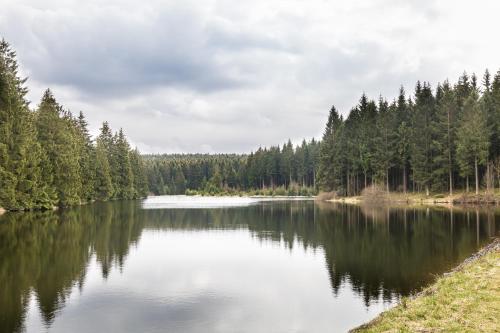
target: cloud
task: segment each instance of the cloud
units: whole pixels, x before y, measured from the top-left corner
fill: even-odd
[[[360,1],[241,1],[237,4],[228,0],[187,1],[73,1],[2,0],[0,31],[18,52],[23,72],[29,75],[30,97],[36,103],[45,87],[51,87],[62,104],[74,111],[83,110],[88,117],[94,133],[105,119],[115,128],[123,127],[133,143],[146,152],[246,152],[259,146],[282,143],[291,137],[297,143],[304,137],[319,136],[332,103],[346,115],[363,91],[375,99],[381,94],[392,100],[402,83],[411,92],[417,80],[429,80],[434,86],[448,77],[452,81],[464,70],[481,74],[487,68],[493,71],[500,67],[500,46],[492,42],[496,37],[495,14],[500,8],[497,1],[485,1],[479,6],[466,1],[398,1],[394,0]]]

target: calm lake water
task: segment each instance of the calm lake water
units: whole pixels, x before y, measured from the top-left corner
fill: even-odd
[[[0,217],[0,332],[338,332],[342,332],[369,320],[404,296],[416,291],[432,281],[434,276],[450,269],[486,243],[500,231],[500,211],[496,209],[388,209],[317,203],[310,201],[269,201],[243,200],[235,202],[203,201],[189,203],[187,198],[153,198],[145,203],[137,201],[101,203],[53,212],[8,213]]]

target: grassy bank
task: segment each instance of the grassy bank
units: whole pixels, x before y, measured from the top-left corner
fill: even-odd
[[[329,197],[321,194],[317,197],[325,197],[327,201],[349,203],[360,203],[364,202],[379,203],[410,204],[439,205],[453,205],[482,204],[500,204],[500,193],[498,190],[490,193],[481,193],[478,195],[472,193],[458,192],[452,195],[442,193],[432,194],[428,196],[424,193],[412,193],[388,192],[377,189],[365,191],[360,196],[344,197]]]
[[[437,279],[438,280],[415,297],[402,299],[399,305],[383,313],[371,322],[355,329],[350,332],[500,332],[500,278],[500,242],[497,238],[494,242],[467,260],[453,271]]]

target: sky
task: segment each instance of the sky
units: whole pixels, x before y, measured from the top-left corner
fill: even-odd
[[[498,41],[500,1],[406,0],[337,1],[317,0],[238,0],[177,0],[107,0],[0,0],[0,36],[6,39],[17,52],[23,75],[28,77],[29,99],[33,108],[37,106],[44,90],[50,87],[59,102],[74,113],[83,111],[89,121],[91,133],[97,134],[102,122],[107,120],[113,129],[123,128],[131,143],[145,153],[213,153],[248,152],[262,146],[281,144],[289,139],[298,144],[304,138],[320,138],[332,104],[345,116],[358,101],[363,92],[375,100],[381,95],[393,100],[402,84],[410,94],[417,80],[429,81],[433,87],[447,78],[454,83],[464,71],[482,76],[487,67],[492,73],[500,69],[500,45]]]

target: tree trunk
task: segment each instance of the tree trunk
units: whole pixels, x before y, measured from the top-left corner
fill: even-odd
[[[346,192],[347,196],[350,196],[350,185],[349,187],[350,183],[349,185],[350,181],[349,172],[347,169],[347,177]]]
[[[359,189],[359,176],[360,175],[356,174],[355,181],[355,187],[354,192],[357,196]]]
[[[453,194],[453,179],[451,166],[450,164],[449,173],[449,193],[451,197]]]
[[[389,194],[389,169],[386,169],[386,190]]]
[[[406,163],[404,163],[403,168],[403,189],[405,195],[407,191],[407,182],[406,167]]]
[[[431,195],[430,194],[429,190],[429,186],[427,185],[425,185],[426,195],[427,196]]]
[[[467,174],[466,179],[466,191],[468,194],[469,190],[469,177]]]
[[[486,165],[487,165],[486,176],[486,182],[487,192],[490,193],[492,186],[492,176],[491,167],[491,163],[488,161]]]
[[[450,196],[454,195],[453,194],[452,172],[452,165],[451,146],[451,132],[450,128],[451,120],[450,110],[448,109],[447,115],[448,119],[447,125],[448,133],[448,137],[447,135],[448,141],[448,154],[449,174],[449,186]]]
[[[367,174],[365,171],[364,176],[364,188],[368,187],[367,186]]]
[[[480,194],[479,193],[479,181],[478,170],[478,166],[477,157],[476,157],[474,162],[475,164],[475,179],[476,195]]]

